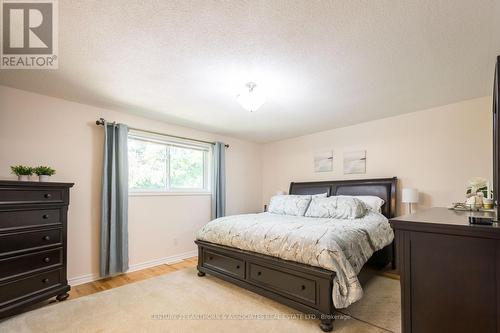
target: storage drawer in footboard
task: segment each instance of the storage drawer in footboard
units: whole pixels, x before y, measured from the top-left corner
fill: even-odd
[[[279,268],[272,268],[250,263],[249,266],[248,281],[266,289],[296,298],[311,304],[316,304],[317,302],[316,281],[312,278],[292,274],[289,272],[280,271]]]
[[[203,255],[203,261],[202,266],[225,274],[231,276],[239,278],[244,280],[245,274],[245,265],[244,261],[234,258],[215,252],[204,250]]]

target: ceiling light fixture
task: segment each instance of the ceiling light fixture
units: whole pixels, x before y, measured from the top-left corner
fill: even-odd
[[[240,94],[236,96],[237,102],[245,109],[251,112],[255,111],[261,107],[266,101],[266,98],[261,89],[257,87],[256,83],[252,82],[246,83],[244,88]]]

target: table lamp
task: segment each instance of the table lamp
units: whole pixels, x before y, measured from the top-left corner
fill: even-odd
[[[402,193],[402,202],[408,204],[409,213],[411,214],[412,213],[411,209],[412,205],[412,203],[418,203],[419,195],[418,190],[413,188],[403,188]]]

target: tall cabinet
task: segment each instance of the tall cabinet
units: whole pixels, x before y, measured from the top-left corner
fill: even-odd
[[[70,288],[67,279],[67,214],[69,202],[69,193],[73,183],[36,182],[0,181],[0,318],[18,313],[25,307],[55,296],[59,301],[66,300]]]

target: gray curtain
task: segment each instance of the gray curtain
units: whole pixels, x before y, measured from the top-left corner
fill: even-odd
[[[213,153],[213,167],[214,172],[213,177],[212,200],[212,219],[220,217],[225,216],[226,192],[225,157],[225,144],[220,142],[216,142]]]
[[[126,125],[104,122],[104,153],[102,187],[101,226],[100,253],[100,273],[101,277],[112,276],[124,272],[128,270],[128,168],[127,139],[128,129]]]

